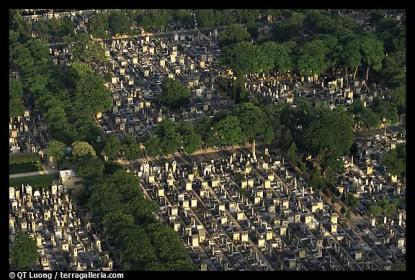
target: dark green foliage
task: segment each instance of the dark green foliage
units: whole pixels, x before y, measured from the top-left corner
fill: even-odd
[[[183,139],[181,135],[177,133],[177,127],[176,123],[169,120],[163,120],[157,127],[155,133],[159,138],[160,140],[159,145],[160,143],[160,148],[162,152],[162,154],[169,155],[167,154],[172,154],[181,147],[181,144]]]
[[[24,112],[24,108],[22,98],[22,83],[19,81],[13,79],[9,79],[9,116],[12,117],[22,116]]]
[[[121,11],[115,11],[117,12],[113,12],[109,15],[108,20],[109,29],[112,35],[121,34],[125,34],[129,33],[132,22],[128,15],[125,13]]]
[[[239,42],[245,41],[249,41],[251,37],[248,31],[244,28],[238,25],[234,24],[229,26],[225,29],[225,30],[219,33],[218,38],[218,43],[221,48],[225,46],[232,45]]]
[[[122,141],[121,146],[121,150],[124,157],[128,160],[134,160],[141,156],[142,152],[139,146],[139,145],[135,139],[132,135],[125,135]]]
[[[240,42],[230,46],[228,46],[223,49],[221,60],[222,64],[230,66],[243,74],[261,72],[269,68],[269,63],[268,59],[262,49],[256,45],[252,44],[248,42]]]
[[[103,150],[104,154],[110,158],[111,159],[117,159],[121,148],[121,144],[117,137],[113,134],[110,134],[105,140],[105,145]]]
[[[264,134],[266,128],[267,122],[267,117],[261,108],[250,103],[243,103],[236,111],[236,115],[239,121],[240,126],[245,135],[251,143],[259,136]]]
[[[311,74],[316,74],[318,75],[325,72],[329,66],[329,62],[327,58],[330,50],[327,48],[326,44],[321,40],[317,39],[306,43],[299,49],[299,55],[298,59],[297,64],[298,71],[304,74],[310,75]]]
[[[40,155],[35,153],[15,153],[9,155],[9,164],[19,164],[30,163],[39,162],[40,160]]]
[[[321,173],[320,168],[316,167],[317,168],[314,168],[311,174],[310,181],[310,186],[316,189],[317,190],[321,190],[324,186],[324,182]]]
[[[396,149],[385,152],[383,156],[381,161],[382,163],[385,167],[387,171],[391,173],[391,175],[397,175],[399,176],[406,172],[406,148],[405,144],[401,144],[397,145]]]
[[[274,26],[272,32],[274,40],[278,42],[285,42],[296,37],[300,36],[303,28],[303,23],[305,16],[301,13],[295,12],[291,12],[291,15],[286,19],[288,20],[278,21]]]
[[[21,187],[22,184],[26,185],[27,184],[31,185],[34,189],[47,188],[51,185],[55,178],[55,175],[51,175],[47,174],[49,175],[39,175],[26,177],[14,178],[9,180],[9,186],[12,187]]]
[[[173,109],[177,109],[187,103],[190,97],[190,91],[186,86],[182,85],[180,81],[167,78],[163,81],[162,88],[162,93],[160,97],[160,102],[164,105]]]
[[[235,116],[228,115],[223,119],[218,122],[214,125],[214,132],[213,134],[215,138],[217,144],[221,146],[226,146],[240,144],[244,142],[246,137],[241,128],[240,124],[239,119]]]
[[[294,167],[295,165],[296,167],[298,160],[298,152],[297,147],[295,143],[294,141],[288,150],[287,153],[288,158]]]
[[[345,204],[352,209],[354,209],[358,206],[359,202],[359,199],[352,194],[350,193],[348,193],[345,201]]]
[[[161,270],[161,268],[168,270],[188,270],[193,267],[176,233],[167,226],[162,224],[156,220],[153,213],[158,207],[152,202],[145,199],[139,185],[138,179],[133,175],[124,171],[120,170],[110,175],[102,176],[95,181],[91,187],[91,194],[88,204],[95,215],[102,218],[102,225],[106,233],[115,240],[117,247],[117,254],[120,255],[123,269],[128,270]]]
[[[104,13],[97,13],[90,17],[88,23],[88,27],[89,33],[90,33],[95,37],[103,38],[107,38],[108,36],[108,31],[109,27],[108,20],[108,14]]]
[[[9,174],[25,173],[29,172],[33,172],[43,170],[39,162],[34,162],[36,163],[29,163],[13,164],[9,166]]]
[[[53,140],[48,143],[48,144],[46,152],[48,156],[52,156],[57,162],[61,161],[64,157],[65,155],[65,151],[66,145],[59,141]]]
[[[103,175],[104,169],[104,163],[101,159],[97,158],[82,158],[79,162],[76,170],[77,176],[79,176],[88,179],[93,179]]]
[[[160,138],[159,140],[158,136],[150,136],[150,138],[146,141],[145,145],[145,149],[148,155],[152,157],[163,154],[160,148]]]
[[[183,148],[185,153],[190,154],[191,154],[199,148],[203,144],[201,136],[194,131],[193,126],[189,123],[183,122],[181,123],[180,123],[178,128],[178,132],[182,137]]]
[[[270,41],[264,43],[260,46],[263,52],[267,58],[268,65],[264,68],[269,71],[275,70],[279,72],[284,72],[291,71],[293,67],[292,55],[292,51],[288,44],[280,44]]]
[[[385,119],[391,123],[394,124],[398,122],[398,118],[397,105],[390,101],[378,98],[375,98],[373,104],[373,111],[378,115],[381,120]]]
[[[315,155],[324,149],[325,149],[327,154],[337,158],[342,155],[348,153],[353,140],[352,119],[344,110],[338,109],[331,111],[323,110],[319,112],[319,117],[312,121],[305,131],[303,137],[303,142],[307,151],[309,151]]]
[[[15,240],[12,246],[10,253],[11,264],[15,269],[22,270],[26,270],[33,269],[37,263],[38,256],[36,243],[34,239],[30,237],[27,233],[17,232],[15,238]]]

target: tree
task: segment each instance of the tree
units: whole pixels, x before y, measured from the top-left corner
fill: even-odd
[[[374,37],[374,36],[367,34],[362,38],[361,45],[361,51],[364,63],[366,64],[366,80],[368,80],[369,70],[369,68],[373,68],[376,72],[377,71],[381,70],[382,66],[382,61],[384,57],[383,47],[383,43]]]
[[[348,193],[346,199],[346,204],[353,209],[354,209],[358,206],[359,202],[359,199],[352,194],[350,193]]]
[[[152,245],[146,233],[142,228],[137,226],[134,226],[127,229],[120,233],[120,254],[122,261],[124,270],[131,270],[139,268],[140,270],[144,270],[145,266],[149,263],[156,261],[157,257],[155,253],[155,249]]]
[[[214,136],[218,144],[222,146],[240,144],[244,142],[246,137],[242,131],[238,118],[235,116],[228,115],[223,119],[218,122],[214,125]]]
[[[186,154],[191,154],[195,151],[201,146],[203,142],[201,136],[194,131],[194,129],[191,124],[183,122],[179,125],[178,129],[178,133],[181,135],[183,144],[183,148]]]
[[[129,17],[126,13],[122,12],[113,12],[109,15],[108,19],[109,29],[112,35],[120,34],[124,34],[128,33],[132,23]]]
[[[142,152],[138,144],[135,139],[132,135],[125,135],[122,141],[121,149],[125,158],[128,160],[133,160],[138,158],[142,153]]]
[[[155,133],[158,137],[160,140],[160,148],[163,154],[165,155],[172,154],[178,150],[181,146],[183,138],[182,137],[178,132],[177,127],[175,123],[169,120],[163,120],[157,127]]]
[[[361,46],[361,40],[357,38],[349,40],[345,43],[343,55],[344,59],[344,63],[346,67],[346,76],[348,77],[347,73],[349,66],[352,70],[354,67],[353,79],[356,79],[355,78],[359,64],[360,65],[362,59],[361,50],[360,52]]]
[[[87,157],[89,158],[81,158],[78,165],[77,170],[77,175],[84,178],[89,179],[94,179],[99,177],[103,175],[104,169],[104,163],[101,159],[97,158],[93,158]]]
[[[220,62],[225,65],[229,66],[233,68],[238,72],[239,71],[243,74],[261,72],[269,68],[269,60],[266,56],[263,51],[259,46],[252,44],[248,42],[240,42],[233,45],[225,47],[221,55]]]
[[[107,32],[109,28],[108,19],[108,14],[104,13],[97,13],[90,17],[89,21],[88,22],[88,29],[91,34],[96,37],[103,38],[109,37],[108,36]]]
[[[269,63],[267,68],[270,70],[275,70],[279,72],[284,72],[291,71],[293,67],[293,63],[292,59],[291,50],[288,44],[279,44],[272,41],[267,41],[260,46],[263,52],[267,58]]]
[[[324,181],[323,181],[321,173],[320,168],[316,167],[317,168],[314,168],[311,174],[310,179],[310,186],[318,190],[320,190],[322,189],[324,185]]]
[[[154,157],[154,156],[161,155],[162,153],[160,147],[160,138],[159,140],[158,136],[152,135],[147,140],[145,144],[145,149],[147,153],[147,155]]]
[[[383,208],[378,205],[370,205],[369,208],[369,213],[374,217],[379,217],[381,214],[383,210],[381,209]]]
[[[198,24],[198,27],[202,28],[205,27],[211,27],[216,25],[215,13],[214,10],[210,9],[200,9],[196,10],[196,20]]]
[[[110,158],[111,159],[117,159],[121,148],[121,144],[117,137],[113,134],[111,134],[106,138],[105,143],[105,145],[103,150],[104,154]]]
[[[190,98],[190,93],[189,89],[185,86],[181,84],[180,80],[175,80],[168,78],[163,81],[162,88],[162,93],[160,97],[160,102],[164,105],[173,109],[177,109],[187,103]]]
[[[63,158],[65,155],[65,151],[66,145],[62,142],[55,140],[53,140],[48,143],[46,151],[47,155],[51,156],[58,162],[60,162]]]
[[[272,31],[273,38],[278,42],[285,42],[300,36],[302,32],[303,27],[303,23],[305,16],[304,14],[297,12],[290,11],[290,16],[285,20],[280,20],[273,26]]]
[[[90,66],[85,63],[78,62],[70,65],[76,70],[78,82],[77,80],[75,91],[74,93],[75,99],[75,106],[87,114],[93,115],[98,112],[102,112],[106,111],[110,109],[112,105],[112,100],[110,91],[104,86],[104,82],[102,78],[97,74],[94,71]]]
[[[238,118],[241,129],[250,142],[254,141],[257,137],[264,134],[266,128],[267,122],[267,118],[265,114],[261,108],[251,103],[244,103],[236,110],[236,114]]]
[[[304,44],[299,50],[299,54],[297,64],[297,69],[302,73],[307,75],[314,74],[318,75],[325,72],[329,66],[327,58],[329,51],[323,41],[318,39],[316,39],[311,41]]]
[[[24,112],[24,108],[22,98],[22,84],[21,82],[14,79],[9,79],[9,116],[13,117],[22,116]]]
[[[293,142],[287,152],[288,159],[289,159],[293,166],[296,166],[298,161],[298,154],[297,147],[295,143],[296,142]]]
[[[10,257],[12,266],[19,270],[28,270],[33,268],[37,263],[38,254],[37,251],[37,246],[35,240],[30,237],[27,233],[17,232],[15,238],[15,240],[12,246],[10,253]]]
[[[106,233],[115,238],[118,238],[125,229],[134,225],[134,218],[132,215],[128,214],[125,213],[120,210],[116,210],[118,211],[108,213],[102,220],[102,224]]]
[[[382,157],[381,162],[386,168],[387,171],[393,175],[401,175],[401,174],[406,172],[406,150],[407,149],[402,146],[398,146],[397,149],[386,152],[384,154]]]
[[[322,109],[318,113],[318,118],[314,119],[306,129],[302,136],[301,142],[303,142],[306,150],[315,155],[316,155],[325,149],[326,156],[336,159],[341,156],[348,153],[353,141],[353,130],[352,128],[353,122],[350,116],[343,110],[339,108],[333,111]]]
[[[75,158],[88,157],[96,157],[96,155],[95,151],[92,146],[88,143],[83,141],[75,141],[72,145],[72,154]]]
[[[223,31],[218,34],[218,43],[221,48],[225,46],[231,45],[240,42],[244,41],[248,41],[252,38],[251,37],[248,31],[244,28],[238,25],[234,24],[233,24],[229,26]]]
[[[149,224],[146,229],[148,233],[152,243],[157,252],[158,257],[164,264],[173,263],[179,260],[189,262],[188,256],[186,251],[182,245],[178,235],[174,232],[172,228],[165,226],[158,221]]]

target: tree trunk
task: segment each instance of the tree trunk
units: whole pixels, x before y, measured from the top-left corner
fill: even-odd
[[[367,66],[366,73],[366,81],[368,81],[369,70],[369,66]]]
[[[347,65],[345,70],[346,78],[346,82],[348,85],[348,67]]]
[[[355,70],[353,76],[353,80],[355,80],[355,77],[357,73],[358,67],[357,65],[355,68]]]

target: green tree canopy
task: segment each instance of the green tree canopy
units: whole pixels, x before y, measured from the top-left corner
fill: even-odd
[[[47,146],[46,152],[49,156],[53,156],[53,158],[57,160],[57,162],[61,161],[64,157],[65,155],[65,151],[66,145],[62,142],[55,140],[53,140],[49,142]]]
[[[238,118],[241,129],[244,133],[248,140],[252,142],[259,136],[264,134],[267,126],[267,117],[261,108],[251,103],[244,103],[237,109],[236,114]]]
[[[22,98],[22,84],[21,82],[14,79],[9,79],[9,115],[12,117],[22,116],[24,112],[24,108]]]
[[[251,37],[248,31],[244,28],[239,25],[233,24],[229,26],[223,31],[218,34],[218,43],[221,48],[225,46],[231,45],[240,42],[244,41],[248,41],[252,38]]]
[[[101,159],[97,158],[92,158],[88,157],[86,158],[81,158],[79,161],[77,169],[77,175],[84,178],[89,179],[94,179],[99,177],[103,175],[104,169],[104,163]]]
[[[184,153],[191,154],[197,150],[201,146],[203,142],[201,136],[195,132],[194,128],[193,127],[190,123],[189,123],[184,122],[180,123],[178,128],[178,132],[182,137]]]
[[[110,134],[105,140],[105,145],[103,151],[107,157],[108,156],[111,159],[117,159],[121,148],[121,144],[117,137],[113,134]]]
[[[122,141],[121,145],[121,149],[124,156],[127,160],[133,160],[138,158],[142,153],[141,149],[140,149],[139,145],[133,135],[125,135]]]
[[[34,239],[30,237],[27,233],[17,232],[15,238],[15,240],[10,251],[11,265],[15,268],[19,270],[26,270],[33,269],[36,264],[37,264],[37,260],[38,256],[36,243]]]
[[[183,138],[182,137],[178,132],[177,129],[177,125],[173,121],[167,120],[163,120],[157,127],[155,132],[158,137],[160,140],[160,146],[161,150],[164,155],[172,154],[178,150],[179,149],[180,149]]]
[[[299,54],[297,64],[297,68],[301,73],[309,75],[312,74],[316,74],[318,75],[325,72],[329,66],[329,61],[328,63],[327,56],[329,52],[325,44],[322,40],[316,39],[311,41],[304,44],[299,50]]]
[[[82,141],[75,141],[72,145],[72,154],[75,158],[88,157],[96,157],[96,154],[94,149],[89,143]]]
[[[371,34],[366,34],[362,37],[361,46],[361,51],[363,60],[366,65],[366,80],[368,80],[369,68],[371,68],[376,71],[380,71],[382,67],[382,62],[384,58],[384,51],[383,42],[377,39]]]
[[[164,105],[173,109],[177,109],[187,103],[190,97],[190,93],[189,89],[185,86],[181,84],[180,80],[175,80],[168,78],[163,81],[162,88],[162,93],[160,97],[160,102]]]
[[[214,125],[214,135],[216,140],[219,145],[223,146],[239,144],[243,143],[246,137],[241,128],[240,124],[239,119],[235,116],[228,115],[223,119],[218,122]]]

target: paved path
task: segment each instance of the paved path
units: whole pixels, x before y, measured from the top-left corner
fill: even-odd
[[[40,175],[51,174],[57,174],[58,172],[58,170],[56,169],[48,169],[46,170],[34,172],[31,172],[15,174],[9,175],[9,177],[10,179],[24,177],[35,176]]]

